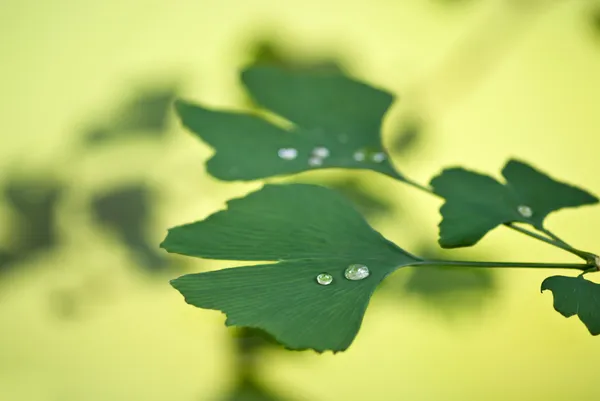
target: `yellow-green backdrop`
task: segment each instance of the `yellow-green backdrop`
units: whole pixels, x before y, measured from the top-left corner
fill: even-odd
[[[420,110],[430,124],[425,141],[400,168],[425,182],[443,167],[460,164],[496,175],[507,158],[519,157],[555,176],[600,193],[600,176],[597,162],[600,145],[600,44],[588,21],[592,2],[577,1],[291,0],[131,0],[109,1],[73,0],[0,0],[0,181],[10,174],[26,175],[39,170],[74,184],[61,205],[58,222],[64,246],[35,258],[25,267],[12,269],[0,278],[0,399],[10,401],[161,401],[216,400],[231,382],[231,348],[221,314],[188,307],[167,282],[181,271],[165,272],[157,279],[139,272],[115,240],[96,229],[81,207],[96,189],[139,178],[161,191],[160,210],[149,235],[157,246],[169,226],[198,219],[222,207],[224,201],[259,185],[218,183],[203,172],[203,163],[211,151],[177,126],[168,142],[132,142],[83,157],[75,149],[88,120],[105,116],[140,82],[177,80],[185,96],[219,107],[240,107],[241,94],[236,74],[248,60],[248,46],[254,36],[272,37],[307,58],[332,55],[346,62],[354,75],[395,92],[399,97],[391,116],[412,108]],[[481,313],[447,320],[420,304],[376,295],[355,344],[343,354],[266,352],[259,377],[278,392],[302,400],[409,400],[413,401],[500,400],[590,401],[600,399],[599,372],[600,338],[593,338],[576,318],[565,319],[552,310],[551,294],[539,294],[541,280],[553,272],[508,271],[499,273],[497,294]],[[403,202],[404,217],[396,222],[388,219],[373,222],[384,234],[410,248],[415,231],[435,243],[439,201],[405,187],[386,183],[374,189]],[[496,260],[571,261],[571,256],[499,228],[478,244],[478,255],[491,253]],[[586,249],[599,251],[600,207],[561,212],[548,221],[555,232]],[[101,292],[75,300],[82,317],[65,323],[48,315],[48,295],[59,289],[93,288],[101,282]],[[12,234],[6,225],[7,207],[0,206],[0,236],[9,244]],[[185,266],[188,271],[205,269],[206,263],[192,261]]]

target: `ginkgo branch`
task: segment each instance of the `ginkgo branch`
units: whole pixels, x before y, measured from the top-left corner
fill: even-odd
[[[541,263],[519,262],[500,262],[492,261],[488,262],[480,261],[470,261],[448,260],[424,260],[426,261],[416,263],[415,265],[424,266],[430,266],[447,267],[454,266],[490,268],[532,268],[555,269],[572,269],[586,271],[590,269],[589,264],[561,263]]]
[[[544,228],[540,230],[544,235],[539,234],[535,232],[519,226],[513,223],[504,223],[503,225],[514,230],[530,237],[544,242],[573,254],[588,262],[584,265],[587,269],[591,266],[595,266],[595,262],[597,255],[573,247],[561,239],[549,230]],[[436,193],[430,188],[404,176],[403,181],[409,185],[424,192],[439,198],[443,198],[440,195]]]

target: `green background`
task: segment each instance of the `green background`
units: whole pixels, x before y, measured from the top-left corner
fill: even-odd
[[[409,155],[392,155],[400,170],[425,183],[445,167],[460,165],[499,177],[499,169],[510,156],[524,160],[553,176],[600,194],[597,158],[600,142],[600,41],[591,24],[593,2],[514,1],[441,1],[191,0],[52,1],[0,0],[0,185],[16,177],[38,177],[44,185],[54,180],[69,183],[56,212],[60,245],[17,264],[0,274],[0,398],[13,401],[220,400],[233,384],[234,350],[221,314],[189,307],[167,282],[182,273],[231,266],[231,262],[206,262],[175,257],[159,273],[142,270],[118,237],[94,221],[87,209],[94,196],[117,186],[142,182],[157,194],[146,232],[148,243],[158,246],[168,227],[197,220],[223,207],[225,201],[260,187],[258,183],[236,184],[218,182],[204,173],[203,163],[212,151],[174,123],[163,139],[133,139],[91,149],[80,144],[97,122],[109,121],[138,87],[177,84],[183,96],[217,108],[247,109],[247,100],[238,83],[238,71],[251,60],[255,41],[269,38],[301,59],[336,58],[356,77],[395,93],[398,98],[384,124],[384,143],[392,143],[397,120],[415,109],[427,123],[423,137]],[[495,291],[465,299],[467,312],[443,312],[437,300],[424,301],[396,288],[409,278],[400,270],[387,288],[375,294],[358,337],[347,352],[340,354],[289,353],[270,348],[260,355],[257,374],[264,386],[289,399],[310,400],[600,400],[597,381],[600,344],[576,318],[564,319],[552,309],[551,293],[539,294],[540,282],[555,271],[506,271],[495,274]],[[371,217],[372,226],[413,253],[424,241],[435,246],[440,201],[368,172],[355,172],[374,193],[396,206],[390,215]],[[561,262],[577,261],[567,254],[501,228],[487,235],[475,249],[456,253],[464,258]],[[549,216],[548,227],[582,249],[600,252],[597,236],[600,208],[590,207]],[[0,239],[9,248],[16,242],[11,208],[6,200],[0,203]]]

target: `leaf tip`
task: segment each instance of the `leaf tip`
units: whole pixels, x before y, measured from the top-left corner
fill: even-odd
[[[178,98],[174,100],[173,104],[173,108],[176,114],[177,115],[181,118],[183,117],[182,116],[187,110],[190,104],[190,103],[183,99],[179,98]]]
[[[544,279],[540,287],[540,293],[543,293],[544,291],[551,290],[551,289],[549,286],[548,281],[554,277],[556,276],[552,276]]]
[[[248,86],[252,85],[252,81],[256,78],[258,74],[268,72],[269,69],[274,70],[273,66],[270,68],[265,66],[261,66],[256,64],[252,64],[246,66],[240,70],[239,76],[240,80],[244,86],[248,87]]]
[[[165,251],[170,253],[169,246],[170,241],[172,232],[173,229],[171,228],[167,230],[167,234],[164,239],[160,242],[159,246],[160,248],[165,250]]]

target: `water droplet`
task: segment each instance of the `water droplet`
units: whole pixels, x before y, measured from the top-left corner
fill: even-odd
[[[378,163],[383,162],[386,158],[386,154],[382,152],[376,152],[371,155],[371,160],[374,162]]]
[[[320,273],[316,278],[317,283],[321,285],[328,285],[332,283],[333,281],[333,276],[329,274],[325,273]]]
[[[368,267],[364,265],[360,264],[352,264],[346,268],[344,273],[345,277],[349,280],[355,281],[360,280],[367,278],[370,274]]]
[[[363,150],[359,150],[354,153],[353,157],[355,161],[364,161],[366,157],[366,152]]]
[[[293,148],[282,148],[278,150],[278,156],[283,159],[286,160],[292,160],[296,158],[298,154],[297,150]]]
[[[317,147],[313,149],[312,154],[314,156],[320,158],[325,158],[329,156],[330,154],[330,150],[324,147]]]
[[[533,213],[532,209],[528,206],[524,205],[520,205],[519,207],[518,205],[518,211],[523,217],[528,218],[532,217]]]
[[[309,166],[313,167],[317,167],[322,165],[323,164],[323,160],[322,158],[313,156],[308,161]]]

